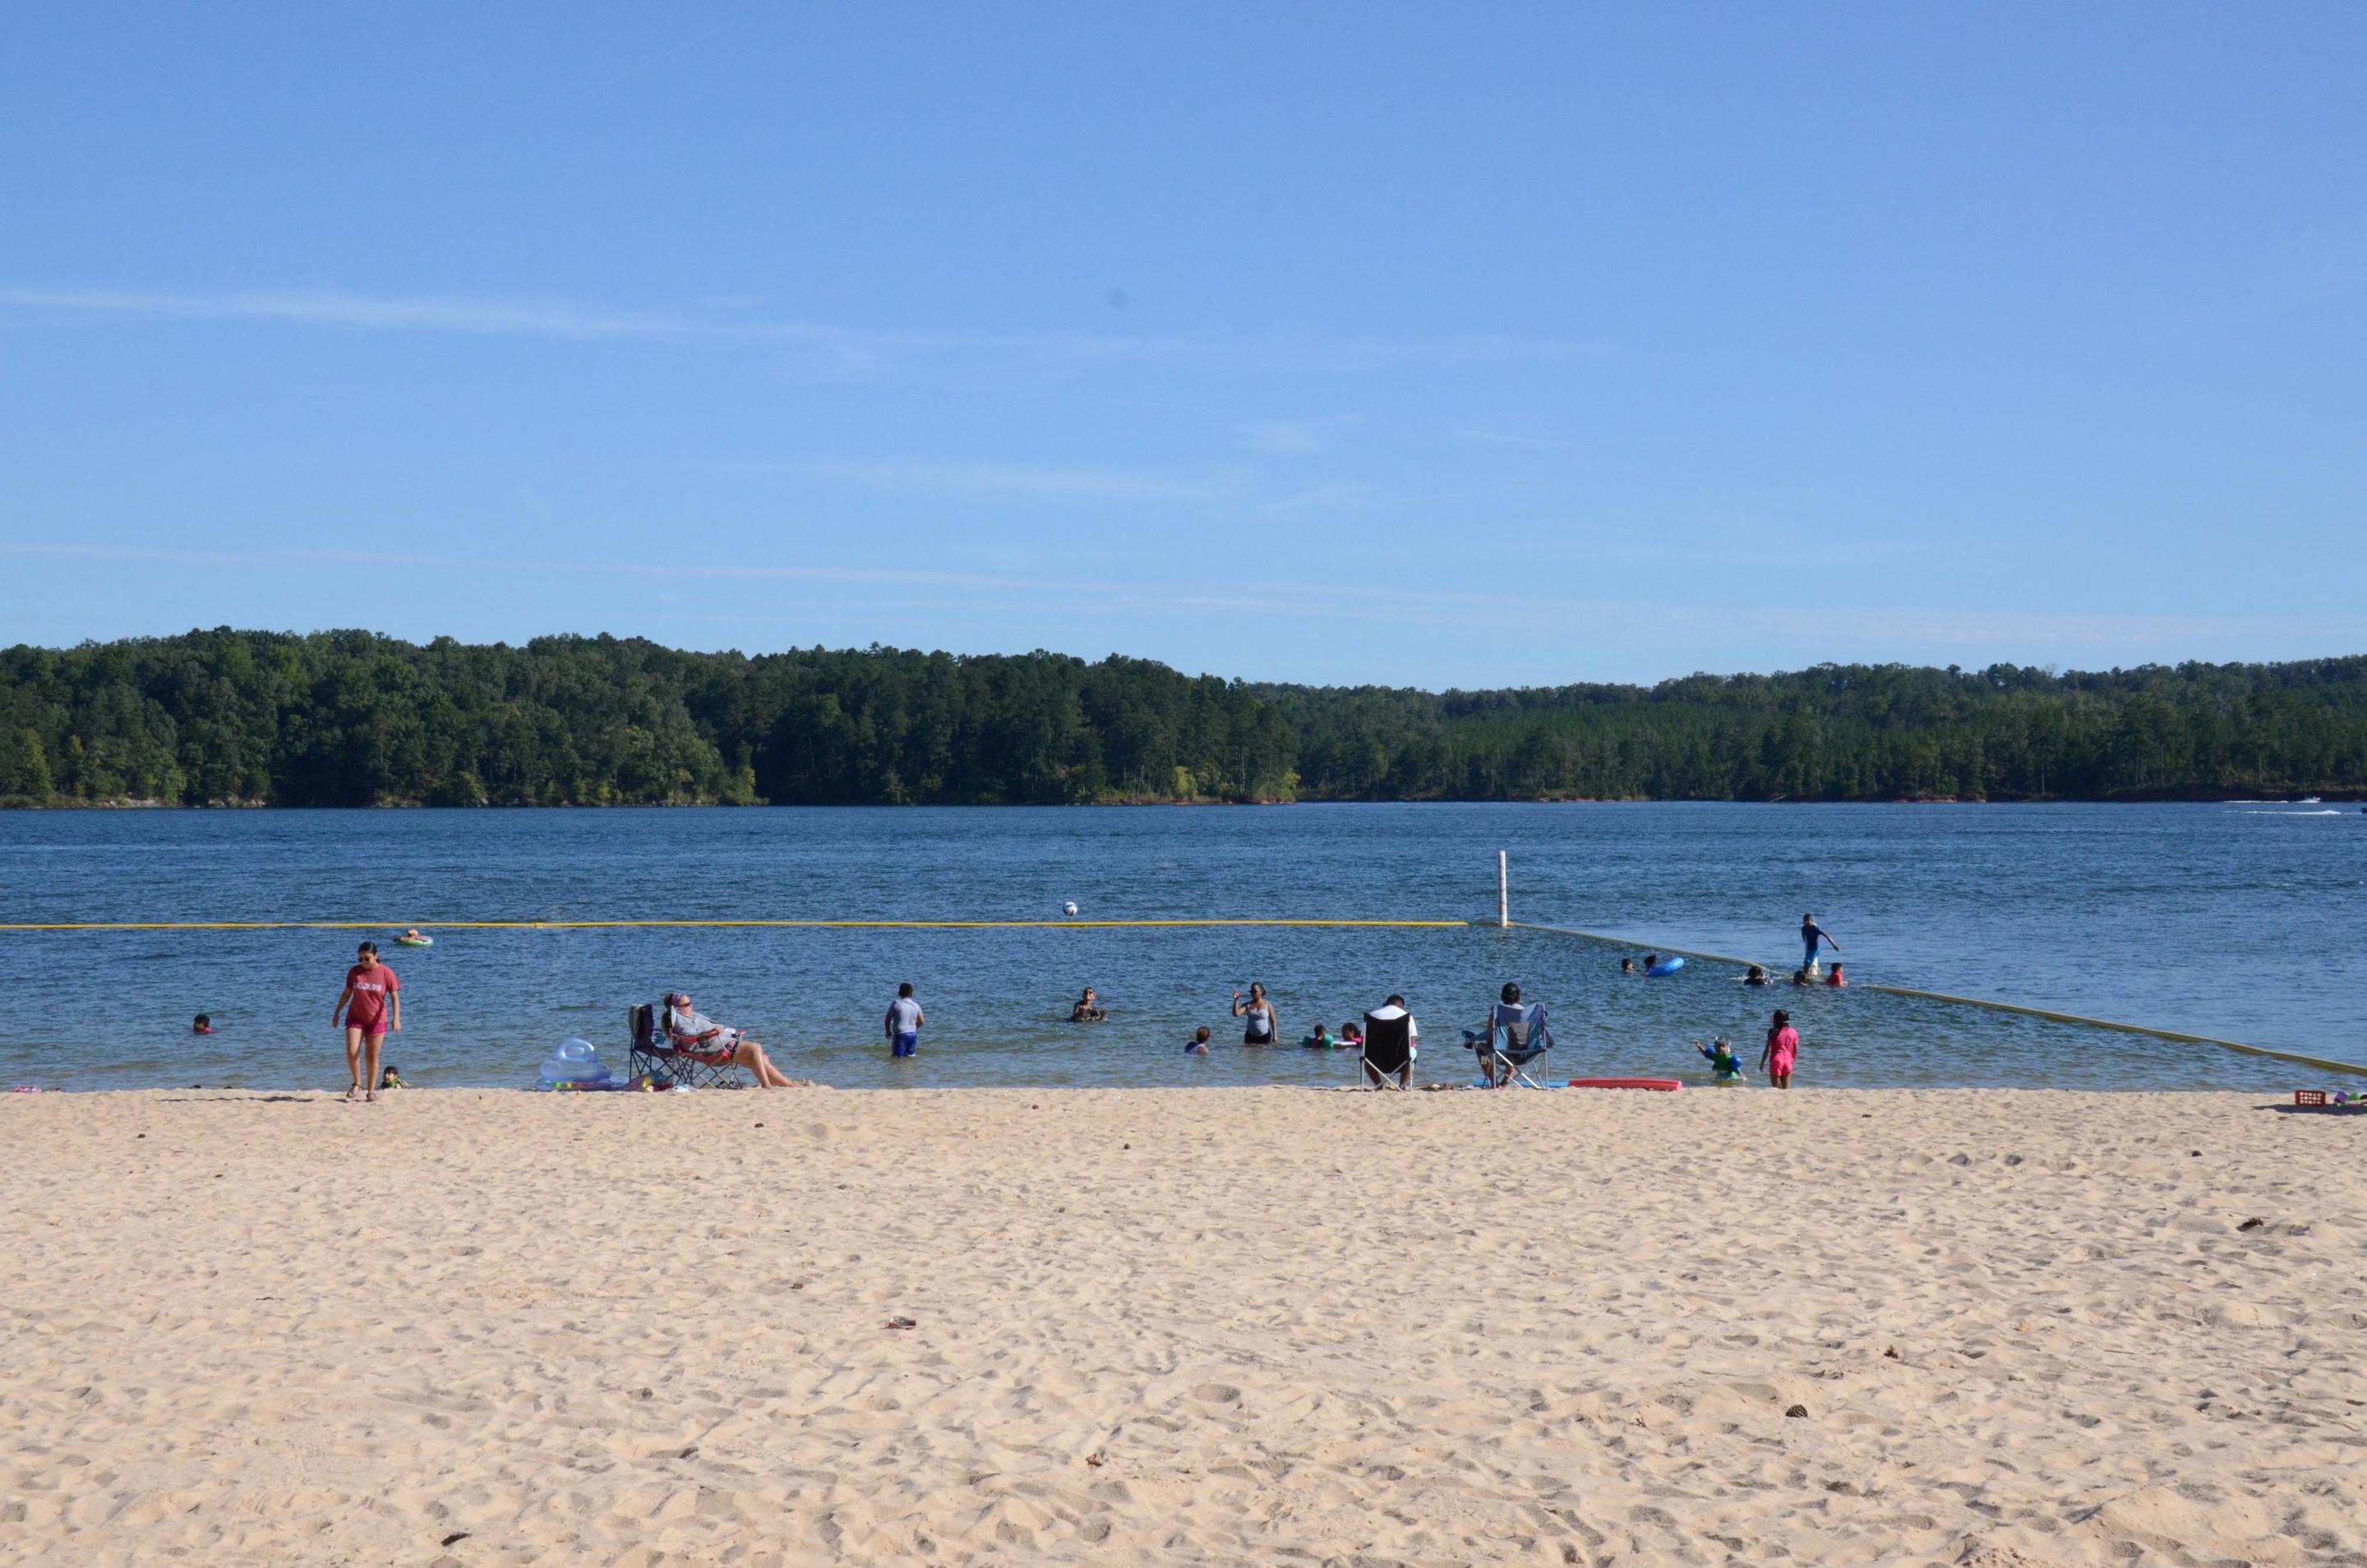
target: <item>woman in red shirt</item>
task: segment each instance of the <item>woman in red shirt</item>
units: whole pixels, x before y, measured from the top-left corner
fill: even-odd
[[[345,1049],[352,1083],[345,1098],[375,1101],[379,1076],[379,1056],[385,1033],[401,1030],[400,982],[392,970],[379,961],[376,943],[363,941],[357,949],[357,962],[347,972],[344,988],[333,1010],[333,1025],[342,1020],[345,1026]],[[366,1047],[368,1076],[362,1070]]]

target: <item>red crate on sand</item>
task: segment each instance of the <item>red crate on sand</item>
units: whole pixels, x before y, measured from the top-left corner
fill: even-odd
[[[2316,1089],[2296,1089],[2294,1093],[2294,1105],[2299,1106],[2312,1106],[2322,1107],[2327,1104],[2327,1091]]]

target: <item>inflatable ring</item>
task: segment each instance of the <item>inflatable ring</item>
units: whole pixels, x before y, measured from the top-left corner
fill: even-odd
[[[434,938],[423,935],[414,937],[405,936],[394,939],[395,944],[409,947],[428,947],[434,945]]]

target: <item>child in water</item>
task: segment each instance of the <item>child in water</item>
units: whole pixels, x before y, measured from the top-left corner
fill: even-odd
[[[1768,1074],[1772,1087],[1788,1089],[1800,1043],[1799,1035],[1791,1025],[1789,1012],[1784,1010],[1775,1010],[1763,1049],[1760,1067]]]
[[[199,1013],[194,1019],[191,1032],[196,1035],[210,1035],[214,1032],[209,1014]]]
[[[1843,966],[1839,961],[1832,965],[1825,983],[1828,987],[1843,987],[1849,985],[1843,975]]]
[[[1762,966],[1753,964],[1749,966],[1749,970],[1742,983],[1753,987],[1764,987],[1773,984],[1772,977],[1768,976]]]
[[[1362,1051],[1365,1043],[1360,1021],[1352,1020],[1344,1023],[1342,1035],[1338,1043],[1340,1048]]]
[[[1804,967],[1794,972],[1791,983],[1795,987],[1810,987],[1815,983],[1811,977],[1807,969]]]
[[[1708,1046],[1696,1039],[1693,1043],[1698,1052],[1710,1062],[1715,1082],[1722,1084],[1738,1083],[1744,1069],[1727,1038],[1720,1036]]]
[[[384,1067],[379,1088],[382,1090],[402,1089],[406,1087],[399,1076],[399,1068],[391,1064]]]
[[[1621,961],[1620,971],[1623,975],[1632,975],[1635,971],[1636,966],[1634,959],[1623,957]]]
[[[1303,1048],[1329,1050],[1335,1047],[1337,1043],[1329,1033],[1326,1026],[1319,1021],[1313,1035],[1303,1039],[1301,1043]]]
[[[1198,1026],[1192,1041],[1184,1048],[1185,1054],[1206,1055],[1209,1054],[1210,1031],[1206,1025]]]

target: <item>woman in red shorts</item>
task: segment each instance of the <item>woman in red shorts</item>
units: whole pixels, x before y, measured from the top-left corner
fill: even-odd
[[[345,1026],[345,1049],[352,1082],[345,1098],[376,1100],[382,1043],[385,1033],[401,1030],[400,982],[392,970],[379,961],[376,943],[363,941],[357,949],[357,962],[348,970],[343,990],[333,1011],[333,1025],[341,1020]],[[366,1047],[367,1077],[362,1070]]]

